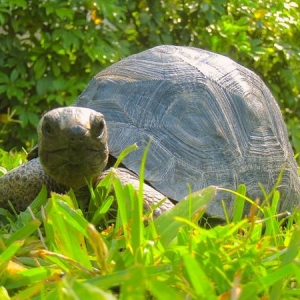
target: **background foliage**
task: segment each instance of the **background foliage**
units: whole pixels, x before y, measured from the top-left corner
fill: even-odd
[[[214,51],[230,57],[258,73],[269,87],[278,101],[284,114],[295,150],[300,153],[300,125],[299,121],[300,101],[300,5],[299,1],[265,0],[252,1],[244,0],[206,0],[202,1],[186,0],[144,0],[140,1],[118,0],[103,1],[77,0],[43,0],[39,1],[11,0],[2,0],[0,4],[0,105],[1,147],[7,149],[17,146],[28,148],[35,143],[37,122],[44,112],[55,107],[71,104],[84,88],[93,75],[114,62],[126,56],[160,44],[190,45]]]

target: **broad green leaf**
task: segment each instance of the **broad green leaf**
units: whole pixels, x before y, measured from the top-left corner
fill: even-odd
[[[2,72],[0,72],[0,83],[4,83],[8,84],[10,80],[8,75]]]
[[[46,60],[45,56],[42,56],[38,58],[35,63],[33,67],[34,73],[35,73],[35,77],[38,79],[42,77],[42,76],[45,72],[46,68]]]
[[[10,80],[13,84],[15,82],[19,75],[18,71],[15,69],[14,69],[10,75]]]
[[[71,20],[72,19],[74,14],[74,10],[71,8],[58,7],[59,8],[55,9],[55,12],[61,19],[66,18],[67,18]]]

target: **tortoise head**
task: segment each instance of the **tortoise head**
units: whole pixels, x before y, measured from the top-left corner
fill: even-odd
[[[91,109],[78,107],[66,107],[52,110],[45,114],[40,121],[38,128],[38,153],[40,160],[45,172],[58,183],[71,187],[76,190],[86,185],[86,180],[92,180],[99,175],[106,165],[108,158],[107,129],[104,117],[102,114]]]

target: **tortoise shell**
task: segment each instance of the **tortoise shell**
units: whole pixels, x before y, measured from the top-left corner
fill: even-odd
[[[123,149],[134,143],[139,146],[138,150],[128,155],[123,162],[127,168],[138,174],[140,170],[141,158],[147,145],[151,139],[145,173],[145,178],[152,186],[170,198],[179,201],[191,191],[198,190],[210,185],[219,186],[234,190],[241,184],[246,184],[249,197],[263,199],[262,186],[267,193],[272,190],[281,171],[283,172],[278,188],[281,192],[281,210],[290,208],[300,201],[300,186],[296,163],[279,107],[269,90],[257,75],[227,57],[196,48],[173,46],[159,46],[128,57],[114,64],[95,76],[84,91],[78,98],[74,105],[93,109],[104,114],[108,126],[110,155],[117,157]],[[216,200],[212,202],[208,208],[208,213],[223,215],[223,210],[220,199],[225,199],[228,210],[232,209],[232,193],[219,192]]]

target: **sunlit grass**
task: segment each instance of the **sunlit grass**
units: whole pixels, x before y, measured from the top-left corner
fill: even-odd
[[[153,220],[151,212],[143,213],[142,209],[143,205],[140,191],[135,191],[130,185],[122,186],[113,169],[93,192],[93,202],[85,213],[81,210],[73,194],[67,195],[52,194],[49,200],[44,189],[27,210],[17,215],[2,214],[0,238],[0,299],[94,299],[184,299],[300,299],[300,265],[299,257],[300,241],[300,231],[299,210],[294,211],[286,220],[278,219],[274,214],[279,196],[276,191],[273,196],[276,201],[269,207],[254,209],[247,219],[242,218],[242,211],[245,191],[243,185],[238,189],[233,220],[223,225],[208,229],[199,227],[196,222],[203,214],[207,205],[213,198],[217,188],[211,187],[190,195],[173,209]],[[114,202],[109,192],[111,186],[115,190],[118,207],[113,221],[106,219]],[[264,212],[264,220],[257,216],[260,209]],[[2,159],[2,164],[11,159],[9,155]]]

